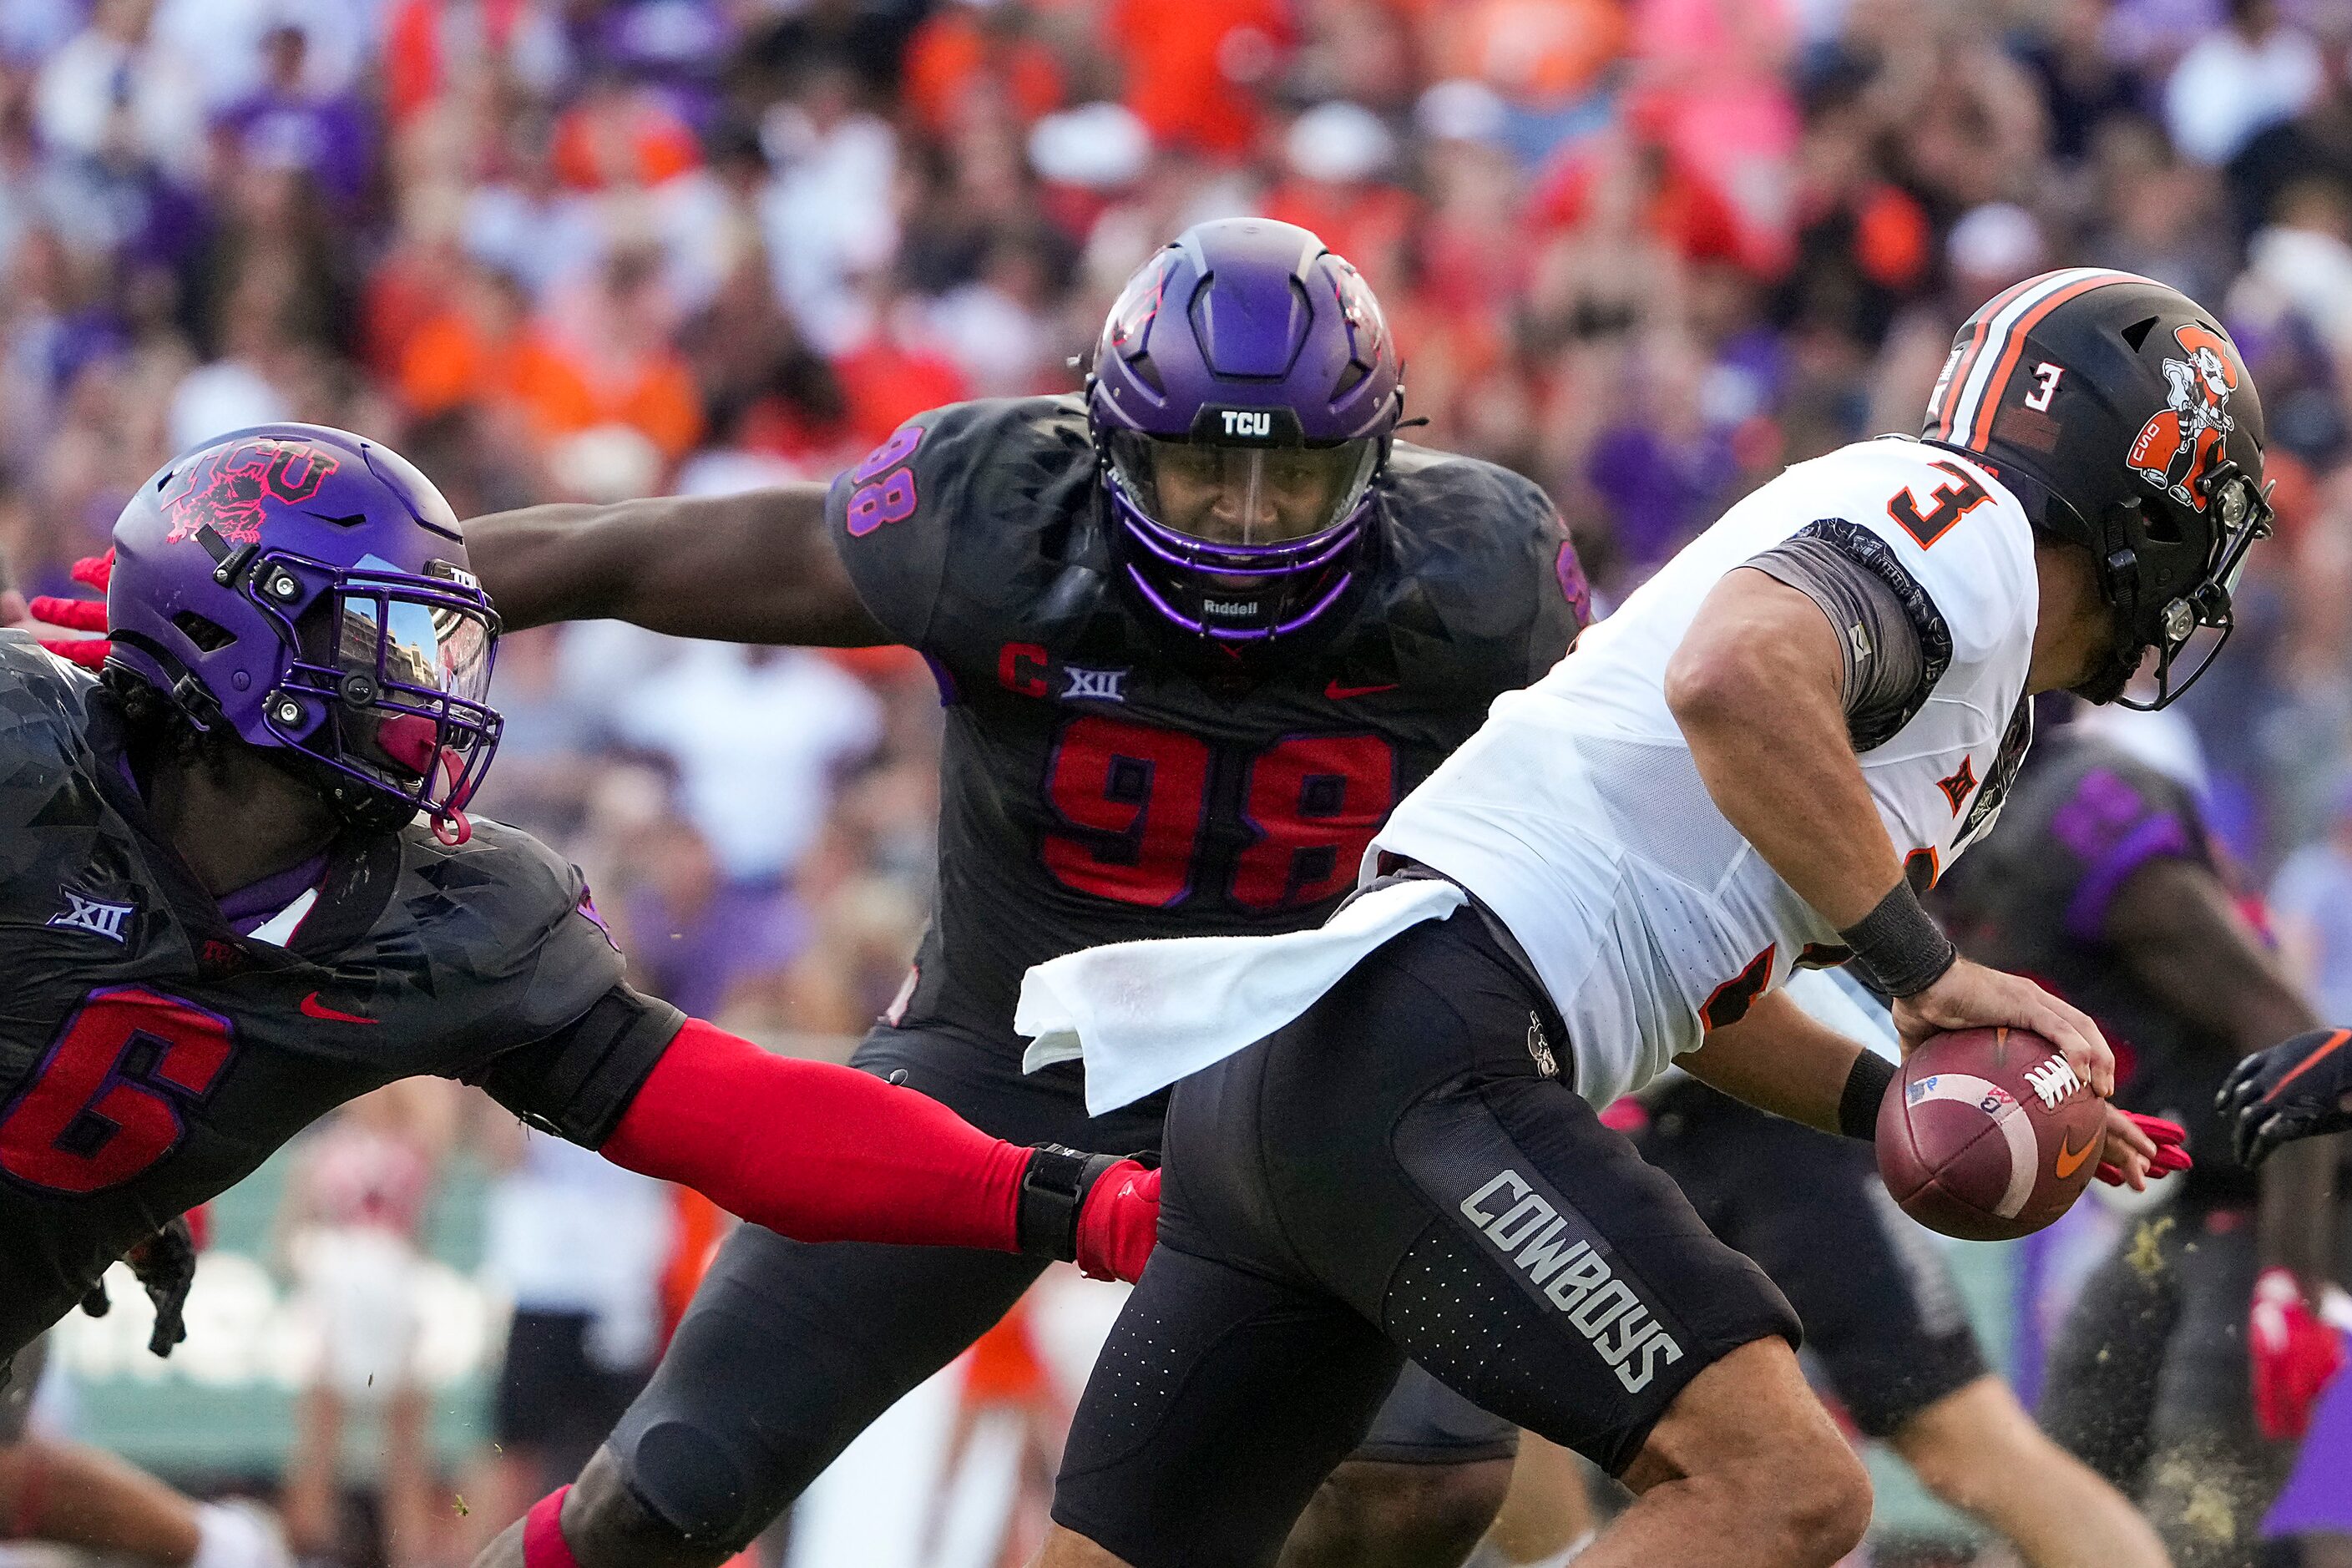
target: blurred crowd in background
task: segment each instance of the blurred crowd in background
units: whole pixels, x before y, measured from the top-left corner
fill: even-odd
[[[10,0],[0,5],[0,546],[22,587],[60,592],[69,562],[98,548],[126,494],[173,451],[235,426],[291,417],[356,428],[404,450],[469,515],[521,505],[830,479],[918,410],[966,397],[1067,390],[1120,282],[1158,245],[1196,219],[1255,211],[1315,228],[1375,286],[1404,351],[1412,438],[1508,464],[1548,487],[1606,604],[1781,466],[1880,430],[1913,430],[1955,325],[2000,287],[2056,265],[2117,265],[2173,283],[2221,313],[2262,386],[2282,537],[2256,559],[2233,654],[2184,704],[2218,826],[2255,880],[2286,866],[2279,900],[2331,1016],[2352,1016],[2352,2],[2319,0]],[[936,803],[936,693],[915,658],[694,646],[600,625],[510,636],[498,667],[508,737],[481,806],[544,835],[583,863],[644,987],[787,1049],[838,1056],[896,991],[922,920]]]

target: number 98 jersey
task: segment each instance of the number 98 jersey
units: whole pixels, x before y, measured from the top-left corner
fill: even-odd
[[[1535,679],[1563,654],[1583,620],[1585,584],[1555,510],[1538,487],[1493,465],[1400,444],[1377,488],[1373,549],[1358,585],[1334,612],[1244,663],[1213,647],[1192,651],[1119,585],[1104,531],[1095,453],[1079,398],[1064,396],[966,403],[919,416],[833,487],[827,513],[838,551],[869,613],[931,663],[947,708],[938,885],[932,922],[892,1023],[948,1025],[1020,1051],[1011,1023],[1021,977],[1030,965],[1086,946],[1132,938],[1288,931],[1318,924],[1353,885],[1361,852],[1391,807],[1477,727],[1495,696]]]
[[[516,1112],[592,1147],[607,1135],[684,1018],[625,988],[621,958],[596,921],[578,871],[521,833],[478,819],[475,838],[453,849],[416,826],[394,834],[347,835],[330,849],[308,911],[280,943],[240,936],[152,827],[125,763],[121,710],[88,676],[11,630],[0,637],[0,1362],[67,1311],[113,1259],[173,1217],[240,1180],[304,1126],[341,1102],[401,1077],[429,1074],[477,1080]]]

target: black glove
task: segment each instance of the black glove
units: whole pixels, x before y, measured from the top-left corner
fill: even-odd
[[[127,1253],[124,1259],[148,1294],[156,1313],[149,1344],[150,1352],[163,1358],[187,1336],[183,1312],[194,1279],[198,1253],[188,1219],[182,1215]]]
[[[2231,1124],[2234,1152],[2241,1164],[2253,1168],[2283,1143],[2352,1129],[2352,1029],[2321,1029],[2302,1034],[2244,1058],[2231,1071],[2217,1097],[2217,1106]]]

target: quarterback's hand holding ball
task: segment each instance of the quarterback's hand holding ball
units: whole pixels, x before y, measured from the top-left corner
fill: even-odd
[[[2114,1055],[2092,1018],[2030,980],[1959,958],[1927,988],[1892,1002],[1893,1016],[1906,1053],[1934,1034],[1979,1027],[2009,1026],[2040,1035],[2061,1051],[2082,1081],[2105,1099],[2115,1090]]]

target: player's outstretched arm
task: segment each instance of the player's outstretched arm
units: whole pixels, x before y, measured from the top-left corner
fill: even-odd
[[[1709,795],[1725,816],[1801,898],[1831,922],[1895,999],[1895,1016],[1906,1047],[1939,1030],[2003,1025],[2032,1030],[2058,1046],[2084,1081],[2105,1097],[2114,1092],[2113,1055],[2092,1019],[2030,981],[1964,961],[1918,903],[1874,804],[1847,731],[1844,653],[1828,619],[1812,597],[1757,569],[1729,571],[1710,593],[1665,672],[1665,695]]]
[[[464,525],[469,561],[509,629],[572,619],[618,618],[670,635],[753,643],[840,647],[875,646],[894,640],[868,616],[833,547],[824,521],[824,486],[797,483],[729,496],[656,498],[606,506],[561,504],[534,507],[475,519]]]
[[[732,1213],[796,1239],[969,1247],[1072,1259],[1095,1277],[1135,1279],[1156,1239],[1160,1175],[1129,1160],[1013,1145],[979,1131],[936,1100],[845,1067],[780,1058],[700,1020],[689,1020],[655,1067],[600,1153],[628,1169],[696,1188]]]
[[[2233,1057],[2249,1058],[2281,1041],[2318,1031],[2321,1022],[2247,920],[2215,870],[2199,860],[2169,857],[2148,860],[2132,872],[2108,903],[2103,929],[2137,981],[2168,1009],[2210,1038],[2227,1042]],[[2261,1250],[2266,1266],[2289,1268],[2314,1294],[2330,1278],[2336,1151],[2323,1142],[2287,1148],[2262,1170]]]
[[[2104,931],[2138,982],[2171,1011],[2244,1059],[2224,1088],[2283,1077],[2285,1066],[2336,1035],[2325,1029],[2210,865],[2186,858],[2164,858],[2144,863],[2119,887],[2104,917]],[[2318,1394],[2343,1359],[2339,1342],[2314,1310],[2331,1278],[2337,1150],[2331,1140],[2318,1137],[2281,1143],[2275,1155],[2247,1138],[2242,1122],[2239,1156],[2261,1166],[2257,1248],[2262,1269],[2249,1310],[2248,1338],[2256,1420],[2273,1441],[2301,1437]],[[2352,1126],[2352,1076],[2347,1077],[2344,1123]]]

